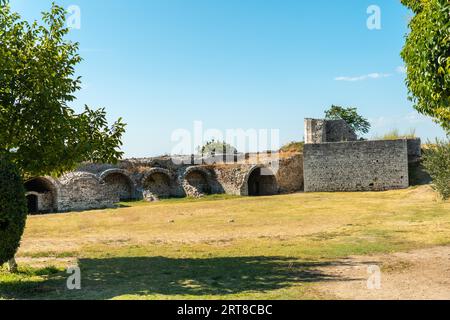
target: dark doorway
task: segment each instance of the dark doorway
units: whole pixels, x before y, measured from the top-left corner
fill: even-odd
[[[24,184],[26,191],[33,194],[29,194],[30,198],[28,200],[28,208],[30,213],[44,213],[55,212],[57,207],[56,196],[56,189],[53,183],[47,179],[42,177],[37,177],[39,178],[34,178],[27,181]],[[39,208],[37,204],[38,203],[36,194],[39,194],[42,200]],[[34,202],[37,205],[33,205]]]
[[[267,169],[257,168],[251,174],[248,180],[248,196],[258,196],[273,195],[278,193],[278,188],[275,176]]]
[[[28,212],[30,214],[34,214],[38,213],[38,197],[35,195],[31,194],[26,196],[27,200]]]

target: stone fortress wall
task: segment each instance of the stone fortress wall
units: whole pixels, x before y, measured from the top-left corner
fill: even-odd
[[[306,143],[304,149],[304,192],[313,192],[356,191],[378,191],[407,188],[409,184],[409,163],[416,161],[421,158],[421,139],[409,139],[374,141],[358,140],[352,129],[342,120],[327,120],[305,119]]]
[[[25,183],[29,209],[33,213],[42,213],[76,211],[114,207],[118,202],[130,200],[139,200],[156,201],[160,199],[174,197],[200,197],[210,194],[228,194],[244,196],[272,195],[282,193],[301,191],[303,187],[303,158],[301,154],[290,155],[279,158],[279,154],[275,154],[269,159],[260,159],[256,155],[243,155],[234,163],[221,163],[222,158],[206,159],[194,159],[194,164],[184,164],[174,160],[187,160],[165,157],[123,160],[118,165],[98,164],[85,164],[79,167],[76,171],[68,173],[58,179],[47,177],[40,177],[31,179]],[[275,167],[272,162],[279,163]]]
[[[357,136],[353,130],[345,121],[341,120],[335,120],[313,119],[307,118],[309,119],[305,119],[305,144],[317,144],[329,142],[338,142],[355,141],[357,140]]]
[[[268,153],[263,155],[257,154],[237,154],[225,159],[222,155],[206,158],[190,156],[163,157],[125,160],[116,165],[104,164],[83,164],[78,169],[59,178],[39,177],[27,181],[25,185],[30,213],[42,213],[76,211],[114,207],[119,201],[138,200],[156,201],[160,199],[174,197],[201,197],[208,194],[228,194],[242,196],[258,196],[273,195],[282,193],[332,191],[376,191],[409,187],[408,164],[420,161],[421,149],[420,139],[385,141],[358,141],[356,134],[343,120],[333,120],[305,119],[305,138],[306,142],[303,154]]]
[[[333,143],[311,144],[305,145],[305,161],[304,165],[305,183],[305,192],[336,191],[377,191],[406,188],[409,186],[407,148],[407,140],[394,140],[392,141],[360,141]]]

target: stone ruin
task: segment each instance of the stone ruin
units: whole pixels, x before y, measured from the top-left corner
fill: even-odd
[[[364,191],[380,191],[405,188],[409,187],[409,166],[421,158],[421,139],[408,139],[373,141],[359,140],[354,132],[344,120],[327,120],[305,119],[306,143],[304,149],[304,192]]]
[[[211,194],[228,194],[242,196],[265,196],[303,191],[309,192],[356,191],[375,191],[404,188],[409,186],[408,165],[421,158],[420,139],[384,141],[358,141],[356,135],[348,124],[341,120],[329,120],[305,119],[305,146],[302,154],[286,154],[274,152],[268,155],[252,154],[234,154],[232,160],[219,157],[208,159],[192,156],[175,158],[171,157],[163,157],[125,160],[116,165],[102,164],[83,164],[78,169],[59,178],[45,177],[36,177],[25,182],[29,213],[46,213],[108,208],[115,207],[119,202],[135,200],[157,201],[161,199],[176,197],[200,197]]]
[[[274,155],[280,167],[272,168],[271,162],[266,159],[262,161],[258,160],[258,154],[248,155],[248,160],[229,164],[218,162],[212,164],[208,161],[203,161],[198,164],[175,164],[171,158],[165,157],[123,160],[118,165],[96,164],[85,164],[79,167],[76,171],[68,173],[58,179],[50,177],[38,177],[28,180],[25,184],[28,205],[30,213],[46,213],[89,210],[114,207],[117,203],[130,200],[136,200],[157,201],[161,199],[187,197],[200,197],[212,194],[228,194],[244,196],[272,195],[299,191],[303,189],[302,167],[303,159],[301,154],[291,155],[278,159],[278,155]]]

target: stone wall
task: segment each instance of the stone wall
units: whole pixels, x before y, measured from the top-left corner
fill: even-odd
[[[149,173],[144,179],[142,183],[144,195],[143,194],[144,199],[151,201],[158,200],[162,198],[168,198],[173,195],[172,188],[173,182],[170,173],[163,171],[155,171]]]
[[[408,160],[411,162],[421,161],[420,160],[422,155],[421,144],[421,139],[419,138],[415,138],[417,139],[407,139],[408,156]]]
[[[58,211],[82,210],[111,207],[116,203],[133,195],[137,199],[143,199],[153,201],[169,197],[199,197],[206,194],[216,194],[249,195],[249,183],[257,181],[263,194],[270,194],[294,192],[301,191],[303,187],[303,158],[301,154],[280,157],[276,155],[265,157],[255,155],[242,157],[241,163],[200,165],[190,165],[174,163],[168,158],[135,159],[123,161],[116,166],[100,164],[85,164],[76,171],[65,176],[59,180],[59,196]],[[269,168],[273,174],[265,175],[258,174],[258,168]],[[279,165],[272,168],[272,164],[277,159]]]
[[[343,120],[326,120],[326,142],[338,142],[355,141],[358,139],[353,129]]]
[[[26,193],[26,197],[27,199],[29,212],[33,214],[38,213],[51,213],[57,211],[55,207],[56,206],[55,201],[54,194],[51,192],[44,192],[42,193],[31,191]]]
[[[103,180],[104,187],[108,190],[109,193],[114,194],[114,197],[118,197],[122,201],[132,200],[136,197],[134,195],[133,184],[128,176],[118,173],[114,173],[106,176]]]
[[[295,154],[290,156],[280,157],[272,157],[268,160],[258,164],[254,163],[221,164],[209,166],[214,173],[215,178],[222,188],[224,193],[229,194],[247,196],[249,192],[248,187],[249,179],[253,171],[259,168],[268,168],[264,173],[269,173],[269,176],[273,174],[273,178],[270,177],[266,179],[261,178],[261,184],[267,185],[263,188],[270,191],[271,194],[276,193],[289,193],[298,192],[303,190],[303,154]],[[277,165],[274,160],[278,161]]]
[[[124,160],[117,165],[99,164],[84,164],[77,170],[58,179],[46,177],[31,180],[27,185],[28,192],[37,192],[41,210],[46,212],[57,211],[61,212],[105,208],[112,207],[121,200],[130,199],[144,199],[151,201],[169,197],[199,197],[206,194],[261,195],[298,192],[304,190],[308,192],[321,191],[372,191],[402,188],[408,187],[408,159],[420,159],[420,139],[389,141],[360,141],[306,144],[304,150],[304,154],[245,154],[237,157],[239,162],[228,164],[223,163],[192,165],[188,163],[173,162],[170,157]],[[309,119],[310,134],[309,139],[315,140],[342,139],[352,138],[345,123],[340,122]]]
[[[42,212],[53,212],[55,209],[55,205],[54,201],[55,201],[53,194],[50,192],[45,192],[47,193],[39,194],[38,201],[38,210]]]
[[[281,158],[279,162],[279,167],[276,176],[277,181],[279,188],[279,193],[292,193],[302,191],[304,187],[303,166],[303,154],[298,154],[290,157]]]
[[[315,143],[321,143],[326,141],[326,125],[325,120],[321,119],[305,119],[305,142],[306,144]]]
[[[217,165],[209,167],[214,171],[215,177],[222,188],[224,193],[234,195],[242,195],[242,188],[246,181],[246,177],[254,165],[248,164],[232,164],[228,165]]]
[[[208,176],[204,173],[200,171],[196,170],[196,171],[191,172],[185,176],[185,181],[187,186],[188,186],[186,191],[188,195],[196,197],[210,194],[212,193],[210,184],[208,180],[209,180]]]
[[[61,178],[60,193],[58,204],[58,210],[62,212],[69,211],[77,211],[113,207],[115,203],[119,202],[120,200],[119,194],[110,189],[96,176],[92,174],[83,172],[74,172],[68,174]]]
[[[408,153],[406,140],[396,140],[392,141],[364,141],[337,143],[309,144],[305,145],[304,154],[304,169],[305,191],[310,192],[335,191],[376,191],[405,188],[409,187],[408,174]]]
[[[312,119],[305,119],[305,144],[313,144],[329,142],[357,141],[357,136],[351,127],[343,120],[334,120]]]

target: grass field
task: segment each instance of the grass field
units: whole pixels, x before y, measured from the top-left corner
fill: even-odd
[[[214,196],[199,200],[187,199],[169,200],[156,203],[125,203],[118,209],[30,217],[18,256],[20,270],[19,274],[11,274],[0,268],[0,298],[7,299],[209,299],[312,299],[331,298],[318,293],[317,287],[328,281],[339,279],[318,271],[318,267],[333,265],[342,257],[393,252],[450,244],[450,202],[440,201],[428,185],[405,190],[374,193],[332,193],[298,194],[253,198]],[[79,265],[82,275],[82,289],[73,291],[66,290],[66,267]]]

